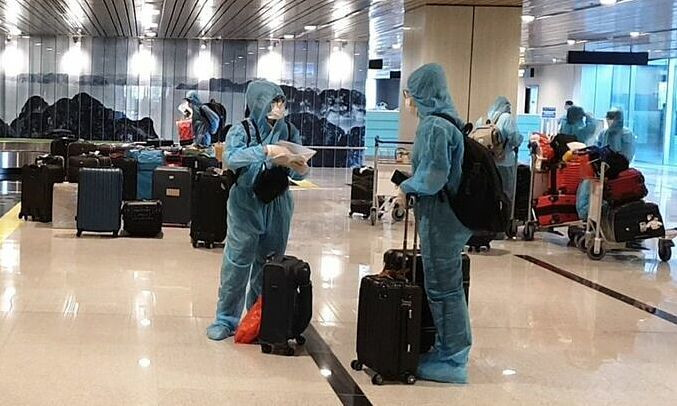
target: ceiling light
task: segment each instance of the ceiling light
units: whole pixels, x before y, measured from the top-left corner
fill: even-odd
[[[643,33],[635,31],[629,33],[630,37],[635,38],[636,38],[640,36],[645,35]]]
[[[203,50],[207,48],[207,44],[203,42],[202,44],[201,42],[200,48],[203,49]]]
[[[617,0],[600,0],[600,4],[604,6],[611,6],[616,4],[617,2]]]
[[[248,55],[254,55],[254,52],[252,51],[248,51]]]
[[[318,28],[317,27],[316,25],[308,25],[304,26],[304,28],[306,31],[314,31]]]
[[[152,31],[147,31],[145,34],[146,37],[153,38],[157,36],[157,33]]]
[[[507,376],[511,376],[516,374],[517,372],[515,370],[511,369],[506,369],[502,371],[502,375]]]
[[[568,39],[570,40],[567,40],[567,44],[571,46],[571,45],[575,45],[577,41],[572,39]]]
[[[558,61],[558,59],[557,58],[553,58],[552,60],[553,61],[551,62],[556,64]]]
[[[284,39],[289,40],[296,38],[294,34],[285,34],[283,37]]]
[[[522,17],[521,18],[523,23],[528,23],[526,24],[533,22],[535,19],[535,17],[531,15],[522,15]]]
[[[520,53],[525,53],[526,49],[525,47],[520,47],[519,49]]]

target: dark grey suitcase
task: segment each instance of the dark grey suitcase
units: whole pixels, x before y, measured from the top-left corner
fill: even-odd
[[[190,223],[191,217],[191,209],[192,185],[191,170],[187,168],[177,167],[159,167],[154,170],[153,185],[153,198],[162,202],[163,212],[163,224],[168,225],[173,225],[186,226]]]
[[[115,238],[120,230],[121,222],[121,212],[123,177],[121,169],[103,168],[81,168],[80,173],[77,212],[77,237],[81,236],[82,232],[111,232]]]

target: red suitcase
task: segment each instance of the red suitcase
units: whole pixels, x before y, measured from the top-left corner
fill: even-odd
[[[536,215],[541,226],[549,226],[577,221],[578,217],[576,207],[576,195],[570,195],[548,195],[537,198],[535,209]]]
[[[648,191],[645,185],[645,179],[641,172],[635,169],[628,169],[619,173],[618,177],[614,179],[608,179],[605,183],[604,197],[613,206],[617,206],[626,203],[637,201],[643,199],[648,195]]]
[[[559,193],[569,195],[575,195],[582,180],[581,161],[574,160],[563,164],[557,169],[556,182],[557,189]]]

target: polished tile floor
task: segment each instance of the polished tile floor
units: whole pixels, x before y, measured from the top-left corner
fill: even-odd
[[[366,373],[352,371],[348,365],[354,356],[357,292],[360,276],[380,270],[382,251],[401,244],[402,224],[385,219],[372,228],[365,220],[347,217],[350,178],[344,170],[314,170],[312,181],[319,187],[296,191],[296,210],[289,251],[310,261],[313,270],[314,298],[313,326],[372,404],[383,405],[628,404],[674,405],[677,393],[677,325],[514,256],[525,253],[670,313],[677,314],[677,262],[661,265],[652,242],[645,251],[612,253],[605,261],[593,263],[555,234],[538,234],[536,242],[495,242],[490,252],[472,256],[470,305],[474,338],[470,367],[470,385],[454,386],[419,382],[415,386],[393,385],[374,387]],[[135,239],[86,236],[77,240],[72,232],[34,223],[19,223],[0,244],[0,404],[5,405],[189,405],[329,405],[342,403],[311,357],[305,354],[292,358],[261,355],[259,347],[207,341],[203,333],[213,314],[221,256],[220,250],[192,249],[186,229],[165,229],[163,239]],[[646,170],[653,198],[661,203],[667,221],[676,226],[674,173],[662,170]]]

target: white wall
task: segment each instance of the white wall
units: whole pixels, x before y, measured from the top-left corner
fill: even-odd
[[[535,67],[535,77],[532,78],[528,77],[530,69],[525,69],[525,77],[519,79],[518,104],[518,113],[524,114],[525,92],[525,86],[539,85],[539,89],[538,112],[543,107],[557,107],[559,115],[563,114],[563,109],[564,103],[568,100],[572,100],[577,103],[580,95],[581,67],[577,65],[569,65],[560,64],[554,65],[539,66]]]

